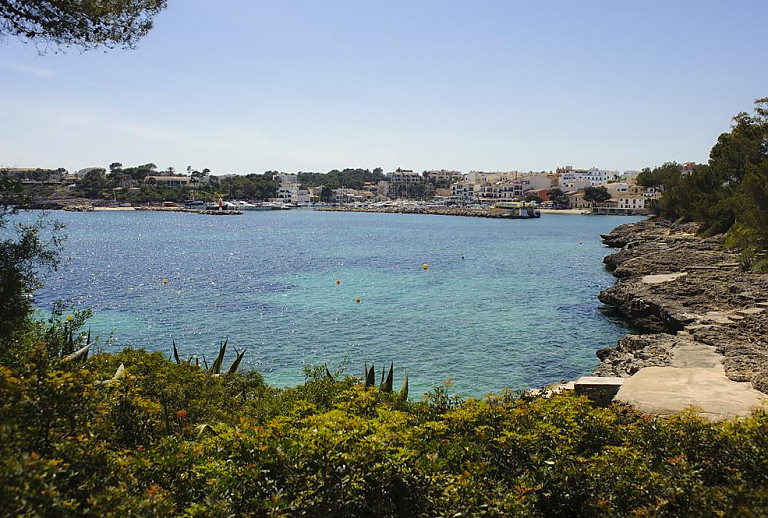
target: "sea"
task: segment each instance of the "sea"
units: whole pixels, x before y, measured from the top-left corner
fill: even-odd
[[[362,377],[366,366],[375,365],[377,374],[394,363],[395,391],[408,372],[411,397],[416,398],[438,386],[450,386],[450,392],[465,397],[478,397],[502,391],[533,388],[589,374],[598,362],[594,351],[614,344],[627,330],[624,323],[602,309],[596,295],[614,282],[600,261],[610,251],[601,244],[600,235],[620,224],[639,220],[632,217],[545,214],[534,220],[507,220],[449,216],[291,210],[247,212],[240,216],[209,216],[186,213],[127,211],[79,213],[55,212],[46,217],[66,224],[62,264],[35,294],[35,303],[43,315],[60,299],[94,311],[88,324],[102,351],[112,352],[128,346],[171,354],[173,341],[183,358],[214,359],[221,343],[228,340],[227,366],[239,350],[247,349],[241,368],[258,370],[269,384],[280,387],[297,385],[305,380],[305,368],[327,365],[330,371]]]

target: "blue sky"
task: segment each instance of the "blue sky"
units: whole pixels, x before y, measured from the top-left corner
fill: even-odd
[[[550,170],[562,165],[626,170],[658,165],[666,161],[707,161],[709,149],[739,111],[751,111],[754,98],[768,96],[768,55],[765,36],[768,1],[716,1],[417,1],[169,0],[169,8],[156,18],[154,31],[133,51],[47,53],[40,56],[35,46],[10,38],[0,42],[0,165],[78,168],[121,162],[126,166],[154,162],[161,168],[210,168],[214,174],[280,171],[324,171],[342,167],[480,170]]]

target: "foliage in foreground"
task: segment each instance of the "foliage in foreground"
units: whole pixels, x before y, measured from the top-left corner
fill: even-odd
[[[197,367],[138,350],[96,355],[83,364],[62,363],[40,343],[20,364],[0,371],[0,515],[157,515],[224,516],[247,514],[266,516],[598,516],[759,516],[768,506],[768,415],[762,410],[742,422],[706,423],[689,414],[669,419],[642,416],[622,407],[594,409],[583,399],[565,395],[547,398],[505,394],[482,400],[458,401],[439,387],[421,402],[404,401],[394,393],[365,387],[360,379],[333,380],[322,368],[308,373],[307,383],[284,391],[266,386],[257,372],[213,376]],[[117,380],[112,377],[122,363],[126,370]]]

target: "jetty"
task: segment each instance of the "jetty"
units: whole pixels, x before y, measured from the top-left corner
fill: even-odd
[[[510,219],[531,219],[541,217],[537,210],[531,209],[521,211],[510,208],[485,208],[463,207],[429,206],[411,205],[388,205],[384,206],[363,206],[359,207],[343,206],[317,207],[316,211],[351,212],[386,213],[407,214],[422,214],[487,218]]]
[[[232,215],[242,215],[243,212],[235,210],[222,210],[200,209],[189,209],[182,207],[168,207],[150,206],[148,207],[135,207],[134,209],[138,211],[170,212],[177,212],[198,214],[219,216]]]

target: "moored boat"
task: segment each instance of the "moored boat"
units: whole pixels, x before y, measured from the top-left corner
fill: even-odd
[[[535,203],[531,202],[520,202],[510,201],[508,202],[498,202],[491,207],[492,209],[507,212],[510,218],[521,219],[540,218],[541,214],[537,209]]]

